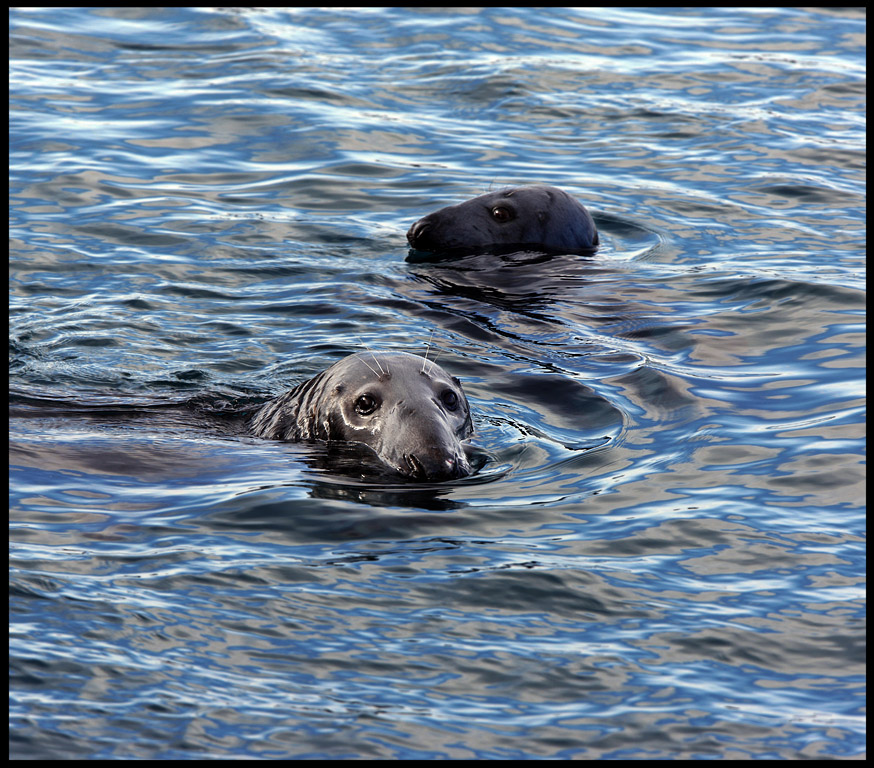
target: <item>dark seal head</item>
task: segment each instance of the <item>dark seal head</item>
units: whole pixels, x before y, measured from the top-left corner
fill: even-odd
[[[412,354],[387,352],[366,352],[348,356],[314,377],[264,405],[251,419],[250,426],[255,436],[288,441],[344,441],[364,444],[374,451],[382,463],[408,478],[424,481],[439,481],[467,476],[472,471],[462,443],[474,433],[469,405],[459,381],[433,362]]]
[[[416,251],[457,255],[481,252],[509,252],[517,250],[533,250],[551,253],[592,253],[600,241],[593,219],[585,207],[564,191],[552,186],[533,185],[512,188],[485,194],[459,204],[443,208],[422,218],[413,224],[406,235],[409,245]]]

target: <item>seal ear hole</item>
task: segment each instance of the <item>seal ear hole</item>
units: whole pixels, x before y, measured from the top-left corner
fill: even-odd
[[[369,415],[376,411],[379,408],[380,404],[379,400],[373,395],[366,393],[356,398],[354,405],[356,413],[363,416]]]
[[[448,410],[453,411],[457,410],[459,406],[459,399],[457,394],[452,389],[446,389],[441,395],[441,400],[443,404]]]
[[[499,205],[491,209],[492,218],[499,223],[505,223],[515,218],[515,214],[513,210],[506,206]]]

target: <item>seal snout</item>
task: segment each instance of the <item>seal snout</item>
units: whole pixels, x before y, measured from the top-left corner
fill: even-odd
[[[408,397],[409,403],[402,400],[389,410],[383,429],[394,436],[393,440],[382,441],[376,450],[402,474],[417,481],[440,481],[462,478],[472,473],[464,448],[463,441],[472,431],[465,422],[460,425],[461,415],[448,411],[443,401],[430,396]]]
[[[410,477],[420,481],[428,480],[433,481],[456,479],[468,476],[472,471],[465,455],[456,454],[435,458],[422,454],[421,458],[415,454],[405,454],[403,458],[407,466],[407,471],[403,472]]]

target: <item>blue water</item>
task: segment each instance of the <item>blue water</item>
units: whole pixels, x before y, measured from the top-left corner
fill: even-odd
[[[10,13],[10,481],[10,755],[21,758],[859,758],[865,752],[864,423],[865,338],[865,18],[863,10],[735,9],[503,9],[13,9]],[[472,477],[440,484],[376,483],[333,472],[319,460],[321,448],[252,439],[233,420],[235,409],[281,392],[364,345],[423,354],[431,337],[440,364],[464,382],[486,464]],[[455,263],[407,263],[406,229],[432,210],[509,184],[554,183],[578,197],[594,214],[603,245],[594,257],[472,256]]]

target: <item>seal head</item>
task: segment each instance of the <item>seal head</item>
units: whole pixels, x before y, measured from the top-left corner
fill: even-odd
[[[407,232],[408,244],[415,250],[452,256],[480,252],[510,252],[518,250],[533,250],[551,253],[592,253],[598,245],[599,237],[592,217],[584,206],[561,189],[543,184],[512,188],[485,194],[459,204],[443,208],[416,221]]]
[[[463,442],[474,433],[469,405],[459,381],[433,362],[412,354],[385,352],[368,352],[350,355],[307,381],[264,405],[250,420],[250,429],[258,437],[290,441],[344,441],[364,444],[372,450],[383,464],[406,477],[422,481],[436,481],[464,477],[472,472]]]

